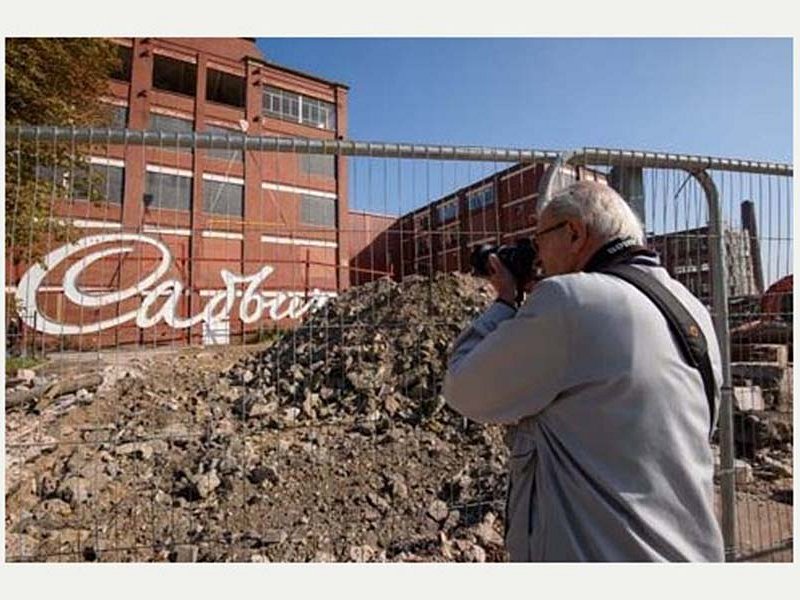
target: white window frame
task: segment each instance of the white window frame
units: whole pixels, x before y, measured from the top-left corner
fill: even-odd
[[[269,95],[270,99],[267,110],[264,109],[264,104],[262,99],[262,111],[265,116],[277,118],[309,127],[331,131],[335,130],[335,125],[330,117],[335,114],[335,104],[330,102],[278,87],[270,85],[262,92]],[[297,102],[297,117],[290,113],[286,113],[282,110],[284,97],[292,96]],[[307,121],[304,117],[304,101],[308,101],[310,110],[316,113],[318,118],[315,122],[312,115]],[[272,110],[272,100],[275,96],[279,99],[280,110],[276,111]]]
[[[458,198],[454,198],[454,199],[446,201],[442,203],[437,206],[437,214],[438,220],[440,224],[447,223],[452,220],[458,219],[459,215]],[[454,205],[455,207],[452,217],[446,218],[443,216],[446,210]]]

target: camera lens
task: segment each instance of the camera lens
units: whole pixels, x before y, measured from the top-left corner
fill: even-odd
[[[496,246],[489,244],[483,244],[474,248],[470,256],[470,263],[473,275],[481,277],[489,277],[491,273],[489,266],[489,256],[499,250]]]

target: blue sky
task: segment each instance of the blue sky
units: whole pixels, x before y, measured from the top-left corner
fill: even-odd
[[[792,160],[792,43],[790,39],[571,38],[267,38],[257,42],[269,60],[349,84],[349,137],[353,139],[561,149],[591,146],[662,150],[787,162]]]
[[[780,162],[792,162],[792,41],[778,38],[594,38],[359,38],[260,38],[258,45],[269,60],[350,85],[348,137],[353,140],[472,145],[563,150],[588,146],[663,151]],[[486,176],[507,165],[445,161],[403,161],[380,159],[350,158],[348,202],[351,208],[399,216]],[[763,241],[761,251],[768,283],[791,270],[791,182],[786,178],[720,173],[715,175],[726,222],[735,228],[740,226],[739,202],[747,197],[755,202]],[[646,228],[652,232],[677,231],[705,225],[707,216],[700,187],[681,171],[646,172]]]

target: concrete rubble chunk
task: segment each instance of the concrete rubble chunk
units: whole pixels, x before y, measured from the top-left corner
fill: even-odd
[[[176,548],[174,552],[174,558],[173,562],[184,563],[193,563],[198,561],[199,549],[196,545],[181,545]]]
[[[767,455],[762,457],[763,464],[776,473],[780,477],[784,477],[789,478],[793,477],[793,470],[791,465],[770,457]]]
[[[265,544],[279,544],[283,543],[288,539],[288,535],[285,531],[278,529],[272,529],[264,531],[260,536],[261,541]]]
[[[485,550],[480,546],[476,544],[471,544],[467,549],[463,551],[464,558],[469,562],[475,562],[482,563],[486,562],[487,555]]]
[[[401,477],[396,476],[391,478],[388,486],[391,496],[395,499],[403,499],[408,498],[409,494],[407,485],[406,484]]]
[[[435,500],[428,506],[427,513],[432,519],[438,523],[444,522],[447,518],[449,514],[449,509],[446,503],[438,499]]]
[[[741,411],[763,411],[765,407],[762,391],[759,386],[734,386],[733,391],[734,409]]]
[[[17,378],[22,380],[27,383],[33,382],[36,377],[36,372],[31,369],[19,369],[17,372]]]
[[[64,500],[74,507],[87,501],[91,497],[92,484],[91,480],[81,477],[73,476],[65,479],[59,486],[59,493]]]
[[[371,545],[353,545],[348,550],[348,557],[353,562],[371,562],[376,555],[376,551]]]
[[[751,464],[739,459],[735,459],[734,466],[735,480],[737,484],[742,485],[750,483],[753,481],[753,470]]]
[[[5,555],[7,561],[23,561],[27,562],[35,557],[39,545],[39,541],[35,536],[19,533],[12,533],[6,532],[5,539]]]
[[[126,443],[121,445],[116,448],[116,453],[123,455],[132,455],[137,458],[144,460],[147,460],[151,458],[153,454],[153,449],[149,444],[142,442],[132,442],[130,443]]]
[[[391,508],[389,503],[381,496],[375,493],[367,493],[367,499],[370,504],[377,509],[382,512],[387,512]]]
[[[474,532],[478,540],[482,546],[491,546],[502,547],[504,544],[503,536],[494,528],[495,517],[493,513],[488,513],[484,519],[479,525],[475,527]]]
[[[199,496],[204,499],[210,496],[220,485],[221,481],[215,470],[210,472],[195,475],[192,480]]]
[[[336,562],[335,556],[329,552],[320,550],[315,553],[312,560],[314,562]]]

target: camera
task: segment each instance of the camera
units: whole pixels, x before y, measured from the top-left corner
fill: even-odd
[[[522,286],[535,278],[534,264],[536,259],[536,252],[529,238],[518,238],[514,245],[503,245],[499,246],[488,244],[483,244],[475,248],[471,254],[470,261],[473,275],[480,277],[490,277],[489,255],[496,254],[502,263],[511,273],[519,286]]]

